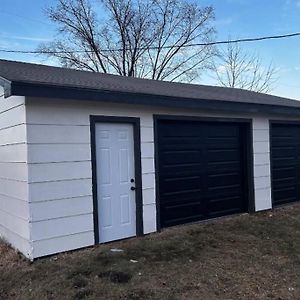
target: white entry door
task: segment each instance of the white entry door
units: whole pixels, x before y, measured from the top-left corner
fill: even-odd
[[[133,124],[105,123],[98,123],[96,126],[96,158],[98,209],[99,239],[100,243],[131,237],[136,235],[136,216],[135,185],[134,150]]]

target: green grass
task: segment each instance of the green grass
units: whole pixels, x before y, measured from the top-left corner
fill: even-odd
[[[268,212],[230,217],[199,224],[174,227],[157,234],[94,247],[37,260],[32,264],[11,249],[4,243],[0,243],[0,299],[176,299],[300,299],[300,204]],[[110,248],[121,248],[125,252],[115,253],[111,252]],[[135,264],[129,260],[136,260]]]

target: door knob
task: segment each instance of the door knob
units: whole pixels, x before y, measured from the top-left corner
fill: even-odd
[[[135,189],[137,188],[132,186],[131,189],[132,191],[137,190]]]

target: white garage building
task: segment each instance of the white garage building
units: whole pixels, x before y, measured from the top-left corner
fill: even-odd
[[[0,60],[0,84],[4,93],[0,100],[0,236],[31,259],[64,251],[154,232],[165,227],[233,214],[258,211],[299,200],[300,186],[300,102],[288,99],[236,89],[145,80],[9,61]]]

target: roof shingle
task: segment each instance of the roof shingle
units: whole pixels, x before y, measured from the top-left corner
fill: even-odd
[[[134,94],[153,95],[182,99],[209,100],[256,104],[300,108],[300,101],[239,89],[202,85],[179,83],[126,77],[122,76],[89,72],[57,67],[35,64],[4,60],[0,60],[0,76],[6,81],[10,83],[24,83],[28,85],[37,85],[51,87],[56,87],[73,88],[77,90],[87,90]]]

